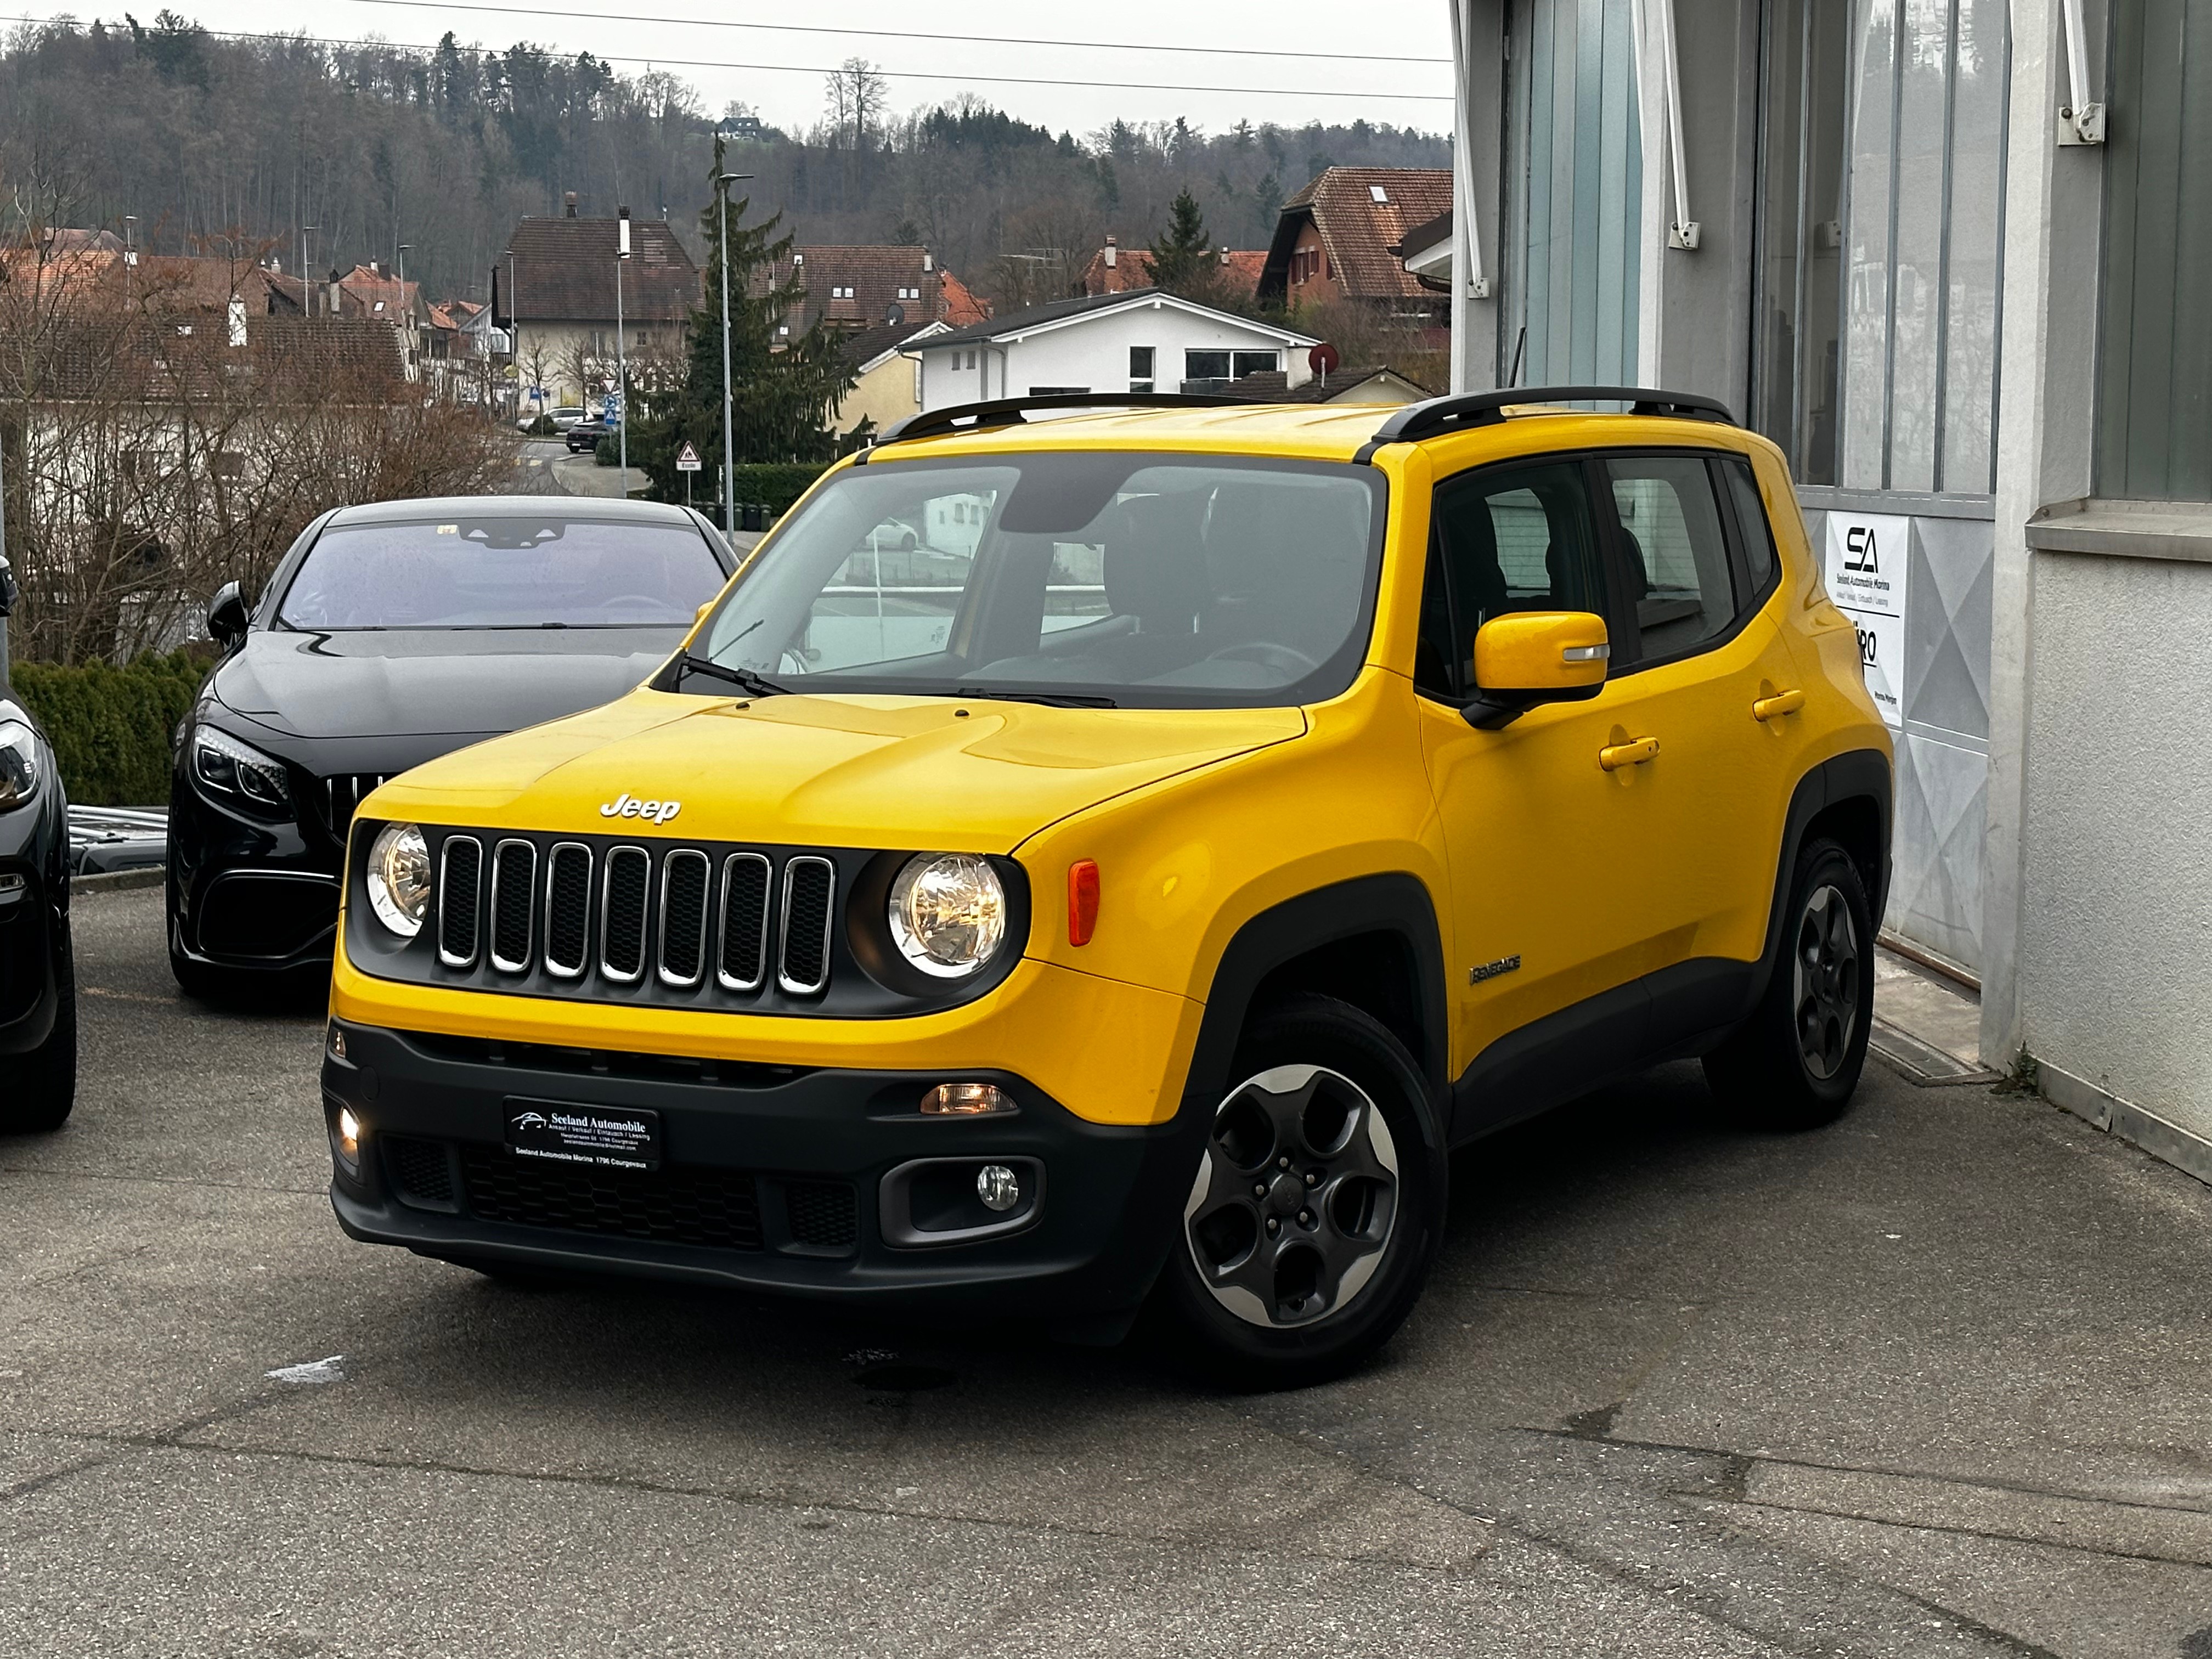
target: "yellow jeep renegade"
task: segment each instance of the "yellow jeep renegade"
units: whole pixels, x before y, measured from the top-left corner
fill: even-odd
[[[656,678],[616,703],[449,755],[379,788],[355,818],[323,1080],[338,1219],[350,1235],[507,1274],[605,1269],[771,1291],[930,1317],[1026,1316],[1110,1340],[1148,1305],[1186,1352],[1248,1382],[1292,1384],[1343,1370],[1405,1319],[1440,1244],[1452,1150],[1628,1071],[1698,1055],[1724,1109],[1756,1125],[1806,1127],[1843,1109],[1862,1070],[1890,831],[1891,744],[1863,684],[1856,629],[1824,595],[1780,454],[1707,399],[1637,390],[1569,388],[1440,399],[1395,411],[1128,398],[1173,407],[1072,414],[1063,396],[920,415],[823,478],[753,555]],[[1626,402],[1620,415],[1536,405]]]

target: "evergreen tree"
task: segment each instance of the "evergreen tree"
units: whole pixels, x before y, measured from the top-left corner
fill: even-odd
[[[784,337],[777,331],[805,300],[805,283],[797,272],[779,284],[771,276],[792,250],[793,235],[778,233],[781,214],[749,225],[742,222],[747,202],[736,199],[728,205],[729,292],[733,449],[736,464],[828,462],[837,454],[837,441],[829,428],[831,411],[858,379],[836,337],[817,320],[802,332]],[[682,501],[684,483],[674,464],[680,445],[691,441],[703,461],[702,481],[717,478],[722,451],[721,229],[712,204],[701,214],[702,240],[708,255],[702,274],[702,305],[691,313],[688,351],[681,380],[672,387],[638,395],[639,413],[629,436],[630,460],[647,471],[657,500]],[[709,180],[725,170],[723,139],[716,136]]]
[[[1215,267],[1199,204],[1187,187],[1175,198],[1169,229],[1151,246],[1153,283],[1160,289],[1190,296],[1212,286]]]

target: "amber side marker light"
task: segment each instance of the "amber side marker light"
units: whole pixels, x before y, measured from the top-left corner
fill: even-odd
[[[994,1085],[972,1082],[939,1084],[922,1096],[919,1109],[923,1115],[975,1115],[1013,1113],[1017,1109],[1012,1097]]]
[[[1068,934],[1071,945],[1080,946],[1087,944],[1094,933],[1100,898],[1099,872],[1095,861],[1085,860],[1071,864],[1068,874]]]

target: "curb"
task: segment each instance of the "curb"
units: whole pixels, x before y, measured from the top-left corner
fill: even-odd
[[[73,893],[126,890],[161,886],[165,883],[166,869],[161,865],[138,869],[72,877],[70,885]]]

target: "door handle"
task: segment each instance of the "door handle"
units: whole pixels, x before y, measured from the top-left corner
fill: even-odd
[[[1659,751],[1660,744],[1656,738],[1642,737],[1626,743],[1602,747],[1598,756],[1601,769],[1610,772],[1627,766],[1644,763],[1655,757]]]
[[[1803,690],[1793,689],[1756,699],[1751,707],[1755,720],[1764,722],[1798,712],[1804,705],[1806,699]]]

